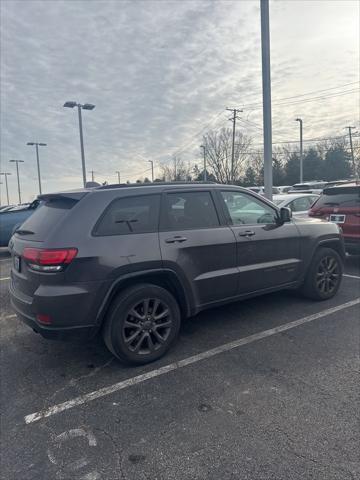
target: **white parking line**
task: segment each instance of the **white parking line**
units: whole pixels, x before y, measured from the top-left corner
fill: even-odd
[[[201,353],[159,368],[137,376],[80,396],[75,398],[28,415],[24,417],[25,423],[29,424],[45,418],[84,404],[126,388],[136,385],[153,378],[157,377],[222,353],[227,352],[236,348],[262,339],[313,321],[353,306],[360,304],[360,296],[359,298],[300,319],[290,322],[286,324],[245,337]]]
[[[360,276],[347,274],[343,274],[344,277],[352,278],[356,279],[360,279]]]
[[[0,281],[3,281],[10,280],[10,277],[2,277],[4,278],[0,278]]]

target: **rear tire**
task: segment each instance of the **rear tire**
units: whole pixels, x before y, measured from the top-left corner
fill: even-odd
[[[180,309],[176,300],[168,291],[161,287],[150,284],[140,284],[128,288],[120,293],[113,302],[106,318],[103,330],[103,336],[106,346],[117,358],[126,363],[137,365],[145,364],[156,360],[163,356],[177,339],[181,321]]]
[[[343,273],[343,263],[338,253],[334,249],[322,247],[318,249],[315,253],[305,278],[304,284],[301,289],[301,293],[306,297],[320,301],[329,299],[335,296],[340,286]]]

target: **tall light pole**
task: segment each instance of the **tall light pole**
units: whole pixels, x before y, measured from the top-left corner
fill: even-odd
[[[20,186],[19,173],[19,169],[18,164],[20,163],[24,163],[24,161],[22,160],[11,160],[8,162],[12,163],[16,163],[17,176],[18,190],[19,204],[21,204],[21,193]]]
[[[344,128],[347,128],[349,133],[350,146],[352,159],[353,171],[354,175],[357,176],[356,168],[355,163],[354,151],[353,147],[352,138],[352,129],[353,129],[357,128],[352,126],[348,126]]]
[[[8,183],[7,176],[12,174],[9,172],[0,172],[0,175],[4,175],[5,177],[6,192],[7,198],[7,205],[10,205],[9,198]]]
[[[260,0],[261,20],[261,35],[262,57],[262,79],[263,101],[263,127],[264,149],[264,178],[265,196],[271,200],[272,196],[273,177],[272,170],[272,123],[271,100],[271,77],[270,54],[270,38],[269,15],[269,0]]]
[[[303,120],[300,118],[296,118],[295,122],[296,121],[299,122],[300,128],[300,183],[304,182],[303,181]]]
[[[86,103],[87,104],[82,104],[72,101],[66,101],[63,106],[67,108],[72,108],[77,107],[78,109],[79,130],[80,140],[81,155],[82,167],[83,183],[84,189],[86,186],[86,170],[85,161],[84,144],[83,137],[82,116],[82,112],[81,114],[82,109],[87,110],[93,110],[95,107],[95,105]]]
[[[34,146],[35,144],[36,150],[37,166],[38,174],[39,192],[40,196],[42,194],[41,181],[40,167],[39,156],[39,152],[38,147],[41,146],[47,146],[47,144],[45,143],[32,142],[28,142],[27,145],[30,146]]]
[[[204,145],[200,145],[200,149],[201,147],[203,150],[203,158],[204,172],[203,179],[205,183],[207,180],[207,173],[206,156],[206,146]]]
[[[115,173],[117,173],[118,179],[118,183],[120,184],[121,183],[120,178],[120,171],[116,171]]]
[[[91,173],[92,182],[94,182],[94,177],[95,171],[94,170],[90,170],[89,173]]]
[[[148,160],[149,163],[151,163],[152,181],[153,183],[154,181],[154,167],[153,162],[152,160]]]

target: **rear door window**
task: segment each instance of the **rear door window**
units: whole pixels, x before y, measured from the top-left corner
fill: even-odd
[[[103,236],[118,235],[148,233],[155,232],[158,230],[159,215],[160,195],[145,195],[141,196],[135,196],[116,199],[111,203],[100,218],[92,233],[96,236]]]
[[[219,221],[210,192],[205,191],[197,192],[170,193],[165,196],[165,203],[164,205],[162,227],[165,230],[176,230],[193,229],[210,228],[219,226]]]

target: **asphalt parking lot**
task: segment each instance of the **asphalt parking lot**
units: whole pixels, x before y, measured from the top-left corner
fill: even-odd
[[[143,367],[125,367],[110,355],[100,340],[83,345],[46,341],[19,322],[11,310],[7,291],[10,263],[7,252],[0,253],[1,331],[1,441],[1,478],[8,480],[113,480],[117,479],[136,480],[325,479],[360,479],[359,442],[359,367],[360,257],[347,257],[346,272],[339,294],[330,301],[318,303],[303,299],[290,291],[273,294],[205,312],[183,324],[179,343],[164,359]]]

